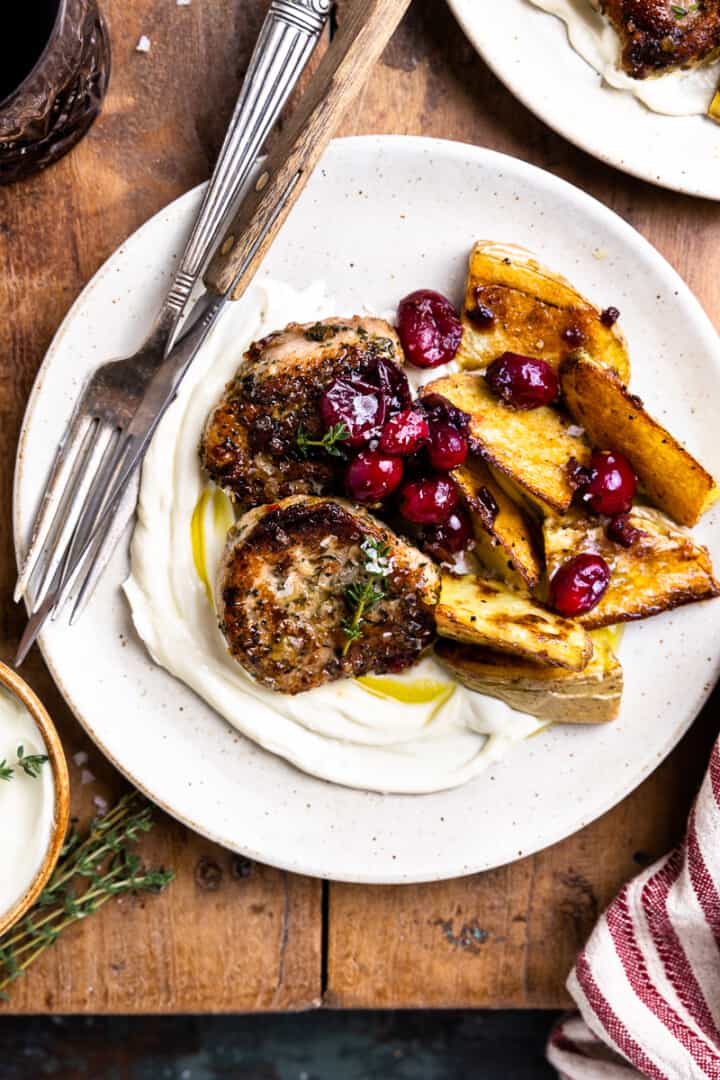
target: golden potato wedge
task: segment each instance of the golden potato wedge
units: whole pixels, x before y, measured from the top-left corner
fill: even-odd
[[[463,317],[463,337],[458,357],[462,366],[468,369],[482,369],[506,351],[542,358],[556,368],[562,360],[581,345],[618,373],[625,382],[629,381],[630,368],[626,342],[617,324],[606,326],[601,319],[601,311],[578,293],[566,279],[541,265],[524,248],[493,242],[477,242],[470,256]],[[495,316],[489,327],[473,316],[479,304]]]
[[[461,683],[473,690],[502,700],[512,708],[550,723],[594,724],[612,721],[618,715],[623,689],[623,672],[606,629],[591,632],[594,650],[592,658],[583,671],[575,672],[536,663],[481,647],[445,640],[438,640],[435,650],[438,659]]]
[[[541,508],[564,512],[570,505],[574,491],[568,472],[568,463],[573,456],[582,465],[589,460],[590,450],[581,437],[573,432],[573,425],[557,410],[547,406],[525,411],[515,410],[502,403],[490,390],[483,375],[470,373],[460,373],[437,379],[423,387],[422,394],[439,393],[470,415],[470,433],[479,451],[488,463],[505,474],[539,503]]]
[[[471,456],[462,467],[454,470],[451,475],[467,506],[473,525],[475,540],[475,553],[487,568],[510,584],[535,588],[540,580],[543,564],[535,548],[529,523],[524,513],[495,479],[482,458]]]
[[[616,376],[585,353],[564,360],[560,369],[561,385],[567,408],[596,447],[621,451],[632,464],[641,484],[649,498],[681,525],[692,526],[720,494],[714,479],[664,427],[647,413],[640,399],[630,393]]]
[[[687,530],[677,526],[658,510],[648,507],[635,507],[628,516],[630,525],[643,533],[630,548],[625,548],[607,538],[603,521],[574,509],[562,517],[549,517],[543,524],[548,577],[550,581],[561,565],[575,555],[586,552],[598,553],[607,561],[611,571],[610,584],[600,603],[577,620],[590,629],[648,617],[682,605],[715,597],[720,593],[720,587],[714,577],[710,556],[706,548],[696,544]]]
[[[437,630],[440,636],[518,655],[537,662],[579,671],[584,669],[592,656],[593,646],[588,634],[577,622],[564,619],[542,608],[530,599],[509,589],[500,583],[472,575],[458,576],[442,574],[440,600],[435,610]]]

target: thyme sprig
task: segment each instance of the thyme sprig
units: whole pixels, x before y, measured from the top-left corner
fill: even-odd
[[[20,768],[30,777],[34,779],[39,777],[42,766],[49,761],[49,756],[42,754],[33,754],[25,755],[24,748],[21,744],[17,749],[17,762]]]
[[[42,766],[49,761],[48,755],[38,754],[25,755],[24,748],[21,744],[17,749],[16,754],[16,765],[20,767],[28,776],[34,779],[39,777]],[[0,780],[7,781],[12,780],[15,774],[15,769],[7,764],[7,760],[3,759],[0,763]]]
[[[160,892],[174,879],[174,872],[161,869],[147,869],[129,847],[153,828],[152,807],[140,793],[133,791],[124,797],[103,817],[91,821],[87,837],[82,841],[74,826],[69,830],[55,871],[30,913],[16,926],[0,938],[0,994],[34,962],[68,927],[86,918],[114,897],[134,892]]]
[[[389,560],[390,546],[375,537],[367,536],[359,547],[364,559],[363,570],[367,578],[366,582],[351,584],[345,591],[345,599],[351,611],[350,617],[342,622],[342,627],[346,638],[342,655],[346,656],[353,642],[362,637],[366,613],[380,601],[386,594],[384,579],[392,572]]]
[[[303,457],[307,457],[311,448],[320,448],[332,456],[341,457],[342,452],[338,445],[349,438],[350,432],[344,423],[340,422],[327,430],[321,439],[313,439],[308,436],[303,426],[300,425],[297,435],[297,445]]]

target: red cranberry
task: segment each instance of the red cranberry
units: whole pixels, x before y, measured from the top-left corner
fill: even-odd
[[[342,423],[349,434],[344,443],[347,447],[354,448],[360,447],[372,438],[378,437],[385,419],[385,398],[379,389],[362,381],[337,378],[327,388],[320,401],[320,411],[324,427],[328,429]]]
[[[402,299],[398,309],[398,333],[408,361],[415,366],[422,368],[433,368],[453,360],[459,347],[462,335],[462,326],[456,311],[450,302],[439,293],[428,290],[419,290]]]
[[[610,328],[617,322],[620,317],[620,311],[615,307],[611,306],[603,310],[600,316],[600,320],[605,327]]]
[[[621,514],[611,518],[606,529],[606,534],[608,538],[626,548],[630,548],[646,535],[644,531],[632,525],[629,518],[628,514]]]
[[[626,513],[631,507],[636,488],[636,477],[628,460],[617,451],[595,451],[592,455],[589,467],[590,476],[588,482],[580,488],[582,500],[593,512],[613,516]]]
[[[467,317],[478,329],[489,330],[495,325],[496,319],[494,312],[482,302],[483,292],[482,288],[476,287],[474,290],[474,306],[467,309],[466,314]]]
[[[458,408],[444,396],[436,393],[429,393],[423,395],[416,405],[424,412],[431,424],[436,423],[448,423],[467,435],[469,428],[470,416]]]
[[[459,498],[454,484],[445,476],[439,475],[411,481],[405,484],[400,492],[400,511],[407,520],[417,524],[439,525],[445,523],[458,506]]]
[[[454,556],[467,549],[470,545],[474,537],[471,520],[464,510],[459,508],[450,514],[447,520],[442,524],[428,527],[422,531],[422,549],[441,562],[451,562]]]
[[[441,472],[447,472],[463,464],[468,454],[468,443],[466,437],[454,426],[448,423],[440,423],[431,425],[428,449],[428,458],[431,466]]]
[[[378,357],[375,362],[375,367],[372,377],[377,383],[386,401],[387,413],[391,414],[409,408],[412,402],[412,395],[407,376],[403,370],[395,363],[382,357]]]
[[[575,556],[558,569],[550,584],[550,601],[553,608],[565,617],[574,617],[590,611],[598,604],[608,587],[610,579],[610,568],[601,556],[589,553]]]
[[[376,502],[388,496],[400,485],[403,474],[403,464],[401,459],[374,451],[366,450],[360,452],[350,463],[346,475],[346,486],[351,497],[359,502]]]
[[[430,429],[427,419],[420,412],[414,409],[409,409],[392,416],[383,429],[380,441],[380,449],[389,454],[406,456],[414,453],[428,440]]]
[[[506,404],[518,409],[532,409],[549,404],[557,398],[559,386],[555,372],[546,361],[508,352],[506,352],[487,368],[487,381],[494,393]]]

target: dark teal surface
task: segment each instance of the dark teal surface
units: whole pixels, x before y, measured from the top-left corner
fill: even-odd
[[[324,1012],[271,1016],[140,1018],[0,1018],[0,1080],[258,1080],[553,1080],[556,1074],[543,1062],[544,1044],[555,1014],[543,1012]]]

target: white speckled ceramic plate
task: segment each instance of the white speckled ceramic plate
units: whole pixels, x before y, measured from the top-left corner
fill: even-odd
[[[523,104],[561,135],[599,159],[637,177],[673,190],[720,200],[720,126],[702,116],[672,117],[651,112],[630,94],[607,87],[596,71],[571,48],[563,21],[523,0],[449,0],[450,6],[473,44],[496,75]]]
[[[234,733],[208,706],[151,662],[134,633],[120,585],[126,573],[127,551],[119,552],[83,620],[70,630],[60,620],[46,628],[41,644],[46,658],[73,711],[101,748],[133,782],[190,827],[251,857],[298,872],[360,882],[390,883],[450,878],[505,863],[566,837],[602,813],[633,789],[665,756],[692,722],[717,675],[720,652],[720,601],[678,611],[628,628],[621,649],[627,686],[618,722],[592,729],[559,727],[532,738],[480,779],[458,790],[435,795],[389,797],[346,789],[307,776]],[[383,311],[413,288],[429,286],[460,298],[468,251],[475,238],[492,238],[528,246],[601,305],[618,305],[632,348],[635,387],[703,461],[719,474],[720,346],[711,324],[676,273],[632,228],[597,202],[549,174],[489,151],[443,141],[388,137],[343,140],[330,147],[260,273],[299,287],[314,279],[328,279],[342,314],[366,306]],[[23,430],[16,477],[15,525],[17,546],[22,550],[51,456],[85,376],[102,358],[132,353],[147,330],[198,202],[197,191],[177,201],[145,225],[106,264],[75,304],[57,335],[34,387]],[[714,512],[696,531],[720,555],[720,513]]]

